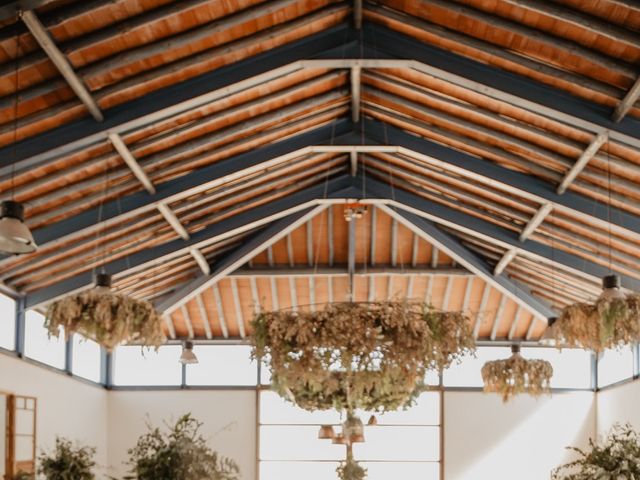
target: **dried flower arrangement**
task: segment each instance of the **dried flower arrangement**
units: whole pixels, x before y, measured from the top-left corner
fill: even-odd
[[[518,347],[514,347],[512,356],[507,359],[486,362],[482,368],[481,372],[484,384],[484,392],[499,393],[505,403],[518,394],[524,393],[535,396],[550,392],[550,381],[553,374],[553,367],[548,361],[535,359],[525,359],[520,355]]]
[[[146,346],[153,346],[157,347],[163,344],[166,339],[162,327],[162,319],[153,306],[149,302],[138,300],[107,290],[96,288],[74,295],[67,296],[51,304],[46,313],[46,321],[45,325],[51,336],[60,336],[60,329],[63,328],[67,337],[74,333],[78,333],[85,337],[95,341],[99,344],[110,350],[123,343],[139,343]]]
[[[253,322],[254,355],[262,360],[271,368],[273,388],[278,394],[309,411],[332,409],[350,412],[358,408],[370,411],[391,411],[411,405],[419,393],[427,370],[432,369],[444,369],[467,353],[475,350],[475,343],[468,319],[461,312],[441,312],[425,304],[402,302],[381,302],[377,303],[345,303],[331,304],[321,311],[310,312],[279,311],[258,313]]]
[[[567,447],[579,454],[579,459],[556,468],[552,473],[552,480],[591,480],[595,479],[608,480],[632,480],[640,478],[640,434],[633,429],[629,424],[622,425],[616,424],[599,446],[590,438],[590,451],[584,451],[575,447]]]
[[[576,347],[601,352],[605,350],[640,341],[640,294],[613,298],[602,295],[595,303],[578,303],[565,307],[556,322],[550,327],[550,335],[559,347]]]

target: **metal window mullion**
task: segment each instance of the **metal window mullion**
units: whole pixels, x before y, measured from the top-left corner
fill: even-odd
[[[67,374],[72,375],[73,373],[73,339],[74,335],[72,334],[68,336],[65,342],[65,365],[64,369]]]
[[[20,297],[16,300],[15,309],[15,349],[18,356],[21,357],[24,355],[25,347],[25,322],[26,310],[25,312],[26,301],[25,297]]]
[[[103,347],[101,347],[101,375],[100,382],[105,388],[110,389],[113,385],[113,353],[108,351]]]

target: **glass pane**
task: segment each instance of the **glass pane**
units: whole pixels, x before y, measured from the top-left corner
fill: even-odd
[[[77,334],[73,336],[73,352],[72,368],[73,374],[77,375],[95,382],[100,382],[101,362],[101,355],[100,346],[95,342],[85,338]]]
[[[566,388],[587,389],[591,388],[591,352],[580,349],[566,349],[560,350],[553,348],[530,348],[522,348],[522,354],[525,358],[532,359],[542,359],[551,362],[554,371],[551,383],[552,388]]]
[[[251,360],[251,346],[217,346],[195,345],[194,352],[199,359],[199,364],[188,365],[186,375],[188,385],[247,386],[257,385],[257,362]]]
[[[283,424],[312,425],[331,424],[336,425],[341,422],[340,416],[335,410],[308,412],[288,402],[272,391],[262,391],[260,401],[260,424]],[[379,424],[390,425],[440,425],[440,392],[426,392],[421,394],[414,406],[408,409],[382,414],[376,414]],[[365,423],[371,414],[370,412],[358,411],[357,413]]]
[[[409,426],[391,426],[380,425],[372,427],[365,427],[365,434],[366,442],[354,444],[354,454],[357,459],[365,460],[386,461],[439,461],[440,452],[439,442],[440,438],[439,427]]]
[[[181,365],[178,361],[181,353],[181,345],[168,345],[160,348],[157,352],[153,349],[143,349],[138,346],[122,346],[117,348],[114,353],[114,385],[163,386],[181,384]]]
[[[601,356],[598,361],[598,386],[602,387],[633,377],[633,352],[631,347],[626,347],[619,350],[606,350]]]
[[[318,440],[318,427],[309,425],[299,426],[260,426],[260,460],[341,460],[345,454],[345,447],[341,445],[333,445],[330,440]]]
[[[26,311],[25,326],[25,356],[60,369],[64,369],[65,363],[65,343],[63,331],[58,338],[54,337],[49,338],[47,330],[44,327],[44,316],[33,310]]]
[[[14,300],[4,295],[0,294],[0,347],[11,350],[15,350],[15,310],[16,308]]]
[[[443,382],[444,386],[463,387],[482,387],[483,383],[481,375],[481,369],[486,361],[507,358],[511,355],[511,350],[507,347],[478,347],[475,357],[471,356],[465,357],[460,364],[453,365],[448,369],[444,371]]]
[[[260,462],[260,480],[324,480],[337,478],[336,475],[337,462],[274,462]]]
[[[367,470],[367,480],[388,480],[392,479],[413,480],[438,480],[440,477],[440,467],[439,463],[410,462],[363,462],[362,464]]]

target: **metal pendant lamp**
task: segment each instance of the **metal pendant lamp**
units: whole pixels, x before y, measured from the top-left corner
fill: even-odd
[[[24,222],[24,209],[23,205],[13,199],[13,188],[12,186],[11,200],[5,200],[0,203],[0,251],[11,254],[22,254],[31,253],[35,251],[37,247],[31,232]],[[17,142],[18,118],[19,84],[19,58],[20,53],[19,36],[16,34],[16,42],[17,46],[16,53],[15,86],[14,121],[14,136],[13,140],[14,146]],[[13,168],[11,178],[13,186]]]
[[[190,341],[186,341],[183,346],[182,353],[178,362],[184,365],[193,364],[198,364],[199,360],[193,351],[193,343]]]
[[[35,251],[37,247],[30,230],[24,222],[24,207],[20,203],[10,200],[5,200],[0,203],[0,251],[13,254],[20,254],[31,253]]]

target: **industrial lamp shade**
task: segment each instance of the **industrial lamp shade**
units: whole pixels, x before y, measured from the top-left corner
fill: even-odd
[[[332,439],[335,437],[335,433],[334,429],[332,425],[322,425],[319,430],[318,435],[318,439]]]
[[[600,297],[602,299],[612,300],[617,299],[624,299],[627,297],[621,289],[621,278],[617,275],[608,275],[603,277],[602,281],[603,289],[602,293]]]
[[[199,363],[198,359],[193,350],[193,343],[187,340],[183,346],[182,353],[178,362],[184,365],[191,364],[195,364]]]
[[[24,222],[24,209],[21,203],[10,201],[4,201],[0,203],[0,250],[12,254],[21,254],[34,252],[37,247],[30,231]]]

